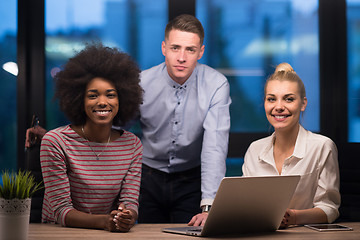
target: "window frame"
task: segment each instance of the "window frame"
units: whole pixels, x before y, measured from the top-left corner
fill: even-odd
[[[344,114],[344,109],[347,109],[346,97],[347,91],[347,73],[346,26],[346,0],[335,1],[319,0],[319,37],[320,51],[319,55],[320,63],[320,133],[332,138],[339,147],[347,143],[347,114]],[[18,139],[17,143],[18,155],[18,168],[23,168],[25,156],[24,150],[25,132],[31,121],[32,114],[38,114],[42,125],[46,126],[45,111],[45,47],[44,10],[45,0],[34,0],[30,2],[26,0],[18,0],[18,62],[19,68],[17,102],[18,100]],[[260,133],[230,133],[228,155],[230,157],[243,157],[249,144],[256,139],[269,135],[268,131]],[[195,14],[196,0],[186,0],[182,1],[168,0],[169,9],[168,14],[170,20],[177,15],[183,13]]]
[[[19,71],[17,79],[18,82],[17,89],[17,169],[25,169],[25,155],[24,146],[26,129],[30,126],[33,113],[39,117],[41,125],[46,125],[45,112],[45,57],[44,55],[45,49],[44,14],[44,0],[35,0],[31,1],[23,0],[18,0],[18,17],[17,56],[18,67]]]

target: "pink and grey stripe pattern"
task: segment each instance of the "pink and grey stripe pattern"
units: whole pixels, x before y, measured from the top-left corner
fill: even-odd
[[[42,216],[42,222],[58,222],[65,226],[65,217],[68,212],[74,208],[80,211],[93,214],[109,214],[111,210],[116,209],[119,203],[123,202],[127,208],[138,210],[138,202],[141,174],[142,146],[140,140],[132,133],[125,131],[120,138],[111,142],[106,148],[106,143],[89,142],[80,136],[68,125],[53,130],[47,133],[42,140],[40,157],[45,189]],[[97,154],[101,153],[98,161],[94,152]]]

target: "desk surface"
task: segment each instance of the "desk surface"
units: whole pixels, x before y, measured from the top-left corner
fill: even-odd
[[[28,240],[55,240],[59,239],[66,240],[77,240],[81,239],[92,240],[139,239],[205,239],[203,238],[196,237],[174,234],[164,233],[160,230],[165,227],[171,227],[184,226],[184,224],[138,224],[133,227],[129,233],[114,233],[100,230],[61,227],[60,225],[50,224],[35,224],[31,223],[29,229]],[[353,231],[343,231],[319,232],[303,227],[295,227],[270,233],[251,235],[241,235],[237,237],[226,239],[240,239],[244,240],[249,239],[257,239],[276,240],[280,239],[295,240],[301,239],[332,240],[360,240],[360,222],[350,222],[348,223],[342,223],[342,224],[353,228]],[[211,239],[221,239],[219,238],[208,238]]]

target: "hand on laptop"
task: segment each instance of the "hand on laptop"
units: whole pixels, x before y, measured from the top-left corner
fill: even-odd
[[[208,216],[208,213],[206,212],[202,212],[204,213],[200,213],[196,215],[192,218],[188,224],[190,226],[204,226],[205,223]]]

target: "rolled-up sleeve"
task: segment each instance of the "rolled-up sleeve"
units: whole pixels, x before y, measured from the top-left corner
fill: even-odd
[[[336,146],[330,139],[325,142],[322,155],[321,163],[320,167],[321,167],[319,176],[318,185],[315,195],[314,200],[314,207],[320,208],[326,213],[329,223],[330,223],[337,219],[339,215],[338,209],[340,205],[341,199],[339,191],[340,179],[339,169],[338,164],[338,154]]]

